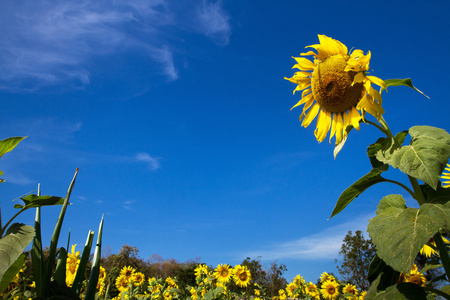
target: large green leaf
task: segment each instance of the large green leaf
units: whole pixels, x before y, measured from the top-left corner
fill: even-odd
[[[386,179],[380,176],[381,172],[379,169],[373,168],[369,173],[365,175],[353,184],[343,192],[340,196],[330,217],[330,218],[334,216],[340,212],[350,203],[363,192],[368,188],[380,182],[388,181]]]
[[[409,129],[409,133],[411,137],[410,145],[400,147],[391,140],[385,140],[382,147],[376,154],[376,158],[380,161],[388,164],[411,176],[421,180],[436,189],[440,179],[441,174],[445,167],[450,155],[450,135],[443,129],[427,126],[414,126]]]
[[[0,140],[0,158],[6,153],[12,150],[16,147],[19,142],[26,138],[27,137],[9,137],[9,138],[2,140]]]
[[[12,264],[16,261],[26,248],[31,242],[34,236],[34,228],[30,226],[24,224],[14,223],[8,229],[4,237],[0,239],[0,281],[5,273]]]
[[[410,272],[415,259],[421,248],[440,228],[449,229],[450,203],[443,204],[425,203],[419,209],[406,207],[404,199],[401,195],[388,195],[381,200],[377,210],[377,216],[369,221],[368,230],[370,236],[377,249],[377,255],[385,262],[395,270],[401,272],[406,273]]]

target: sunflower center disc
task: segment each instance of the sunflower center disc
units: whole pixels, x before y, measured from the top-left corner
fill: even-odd
[[[363,83],[356,83],[352,86],[353,79],[357,72],[350,71],[348,72],[344,71],[347,64],[346,58],[341,55],[336,55],[328,58],[323,62],[319,63],[313,72],[311,82],[312,90],[314,98],[325,111],[332,113],[341,113],[347,111],[358,104],[363,95],[364,89]]]

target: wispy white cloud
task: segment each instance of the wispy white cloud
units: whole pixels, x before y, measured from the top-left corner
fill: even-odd
[[[282,259],[303,260],[333,260],[337,258],[344,238],[349,230],[355,231],[360,230],[365,233],[369,218],[373,217],[366,215],[355,218],[351,221],[331,227],[314,234],[296,239],[296,240],[270,245],[264,248],[250,251],[238,257],[256,257],[261,256],[263,260],[268,260],[270,261]]]
[[[124,209],[131,211],[133,210],[133,206],[132,208],[133,204],[137,201],[133,200],[126,200],[128,201],[124,201],[123,204]]]
[[[222,1],[210,2],[204,0],[202,6],[198,10],[198,14],[200,22],[201,29],[203,33],[211,38],[220,45],[228,45],[231,33],[231,28],[229,22],[229,17],[222,7]]]
[[[227,45],[231,32],[228,16],[224,10],[220,1],[214,2],[204,1],[199,9],[195,2],[183,5],[183,11],[175,0],[117,0],[113,1],[101,0],[89,0],[70,2],[60,0],[52,1],[36,0],[37,1],[11,2],[5,1],[0,3],[0,85],[0,89],[7,89],[11,91],[34,91],[46,86],[65,85],[74,88],[81,88],[90,83],[93,70],[92,63],[98,56],[122,54],[130,51],[149,55],[150,59],[161,66],[161,72],[170,80],[177,80],[178,72],[174,63],[173,56],[178,49],[173,36],[174,29],[181,29],[188,33],[201,33],[214,40],[218,44]],[[189,24],[201,24],[195,26]]]
[[[136,154],[135,159],[135,160],[139,162],[143,162],[149,165],[149,167],[153,170],[159,169],[161,166],[159,160],[161,159],[150,156],[148,153],[143,152]]]

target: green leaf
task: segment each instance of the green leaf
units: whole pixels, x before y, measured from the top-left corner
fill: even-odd
[[[94,232],[90,230],[89,230],[87,238],[84,249],[82,254],[77,272],[72,285],[72,290],[78,295],[80,295],[80,293],[82,286],[83,280],[84,280],[87,263],[89,259],[90,253],[92,246],[94,236]]]
[[[62,286],[66,285],[66,271],[67,255],[67,251],[62,246],[59,250],[59,253],[56,268],[53,277],[56,282],[57,282],[58,286]]]
[[[6,153],[12,150],[16,147],[19,142],[26,138],[27,137],[12,137],[2,140],[0,140],[0,158]]]
[[[85,296],[85,300],[94,300],[95,296],[96,287],[98,282],[100,270],[101,248],[102,239],[103,221],[104,223],[103,216],[102,217],[99,227],[96,246],[94,254],[92,267],[86,292]]]
[[[27,254],[23,253],[17,258],[17,259],[7,270],[3,276],[0,283],[0,293],[2,293],[8,286],[22,267],[25,262]]]
[[[380,176],[381,171],[377,169],[372,169],[369,173],[365,175],[353,184],[343,192],[340,196],[330,217],[331,218],[340,212],[350,203],[363,192],[368,188],[376,184],[377,183],[387,181],[386,179]]]
[[[377,255],[375,255],[370,264],[368,273],[367,278],[371,284],[378,279],[378,283],[377,286],[378,290],[384,290],[390,286],[395,285],[398,281],[400,274],[401,273],[396,271],[389,266]],[[382,274],[380,279],[380,274]]]
[[[436,232],[441,228],[447,229],[450,215],[450,203],[445,205],[429,203],[423,204],[419,209],[406,207],[404,199],[401,195],[388,195],[381,200],[377,210],[377,216],[369,221],[368,230],[370,236],[377,249],[377,255],[387,264],[397,271],[405,273],[409,273],[416,257],[419,251]]]
[[[439,182],[441,174],[445,167],[450,155],[450,135],[443,129],[427,126],[414,126],[409,129],[409,133],[411,137],[410,145],[400,147],[391,140],[385,140],[382,148],[376,154],[376,158],[380,161],[388,164],[415,178],[419,179],[428,184],[433,188],[436,189]]]
[[[381,273],[376,280],[372,283],[364,299],[365,300],[427,300],[427,295],[422,287],[412,283],[401,283],[389,287],[385,290],[380,292],[377,291],[377,287],[380,281]]]
[[[407,86],[415,90],[421,94],[429,99],[431,99],[421,91],[415,87],[413,86],[412,81],[410,78],[405,78],[407,79],[390,79],[384,80],[386,84],[387,88],[389,86]]]
[[[10,266],[16,262],[16,261],[26,248],[31,242],[34,236],[34,228],[30,226],[24,224],[14,223],[8,229],[5,236],[0,239],[0,281]]]
[[[75,182],[79,169],[77,168],[75,172],[74,176],[70,184],[63,204],[51,238],[47,260],[47,265],[46,263],[45,269],[43,273],[44,275],[42,285],[42,294],[44,297],[48,297],[50,292],[50,285],[54,260],[56,256],[56,250],[62,225],[71,193],[75,184]]]
[[[64,202],[64,198],[55,196],[38,196],[34,194],[31,194],[24,197],[20,198],[25,203],[25,207],[27,208],[38,207],[56,205],[62,205]]]

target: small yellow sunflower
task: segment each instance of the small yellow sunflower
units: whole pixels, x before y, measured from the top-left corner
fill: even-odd
[[[285,300],[287,298],[286,294],[284,290],[280,290],[278,291],[279,299],[281,300]]]
[[[298,288],[295,284],[295,283],[292,282],[286,285],[286,291],[289,297],[292,298],[296,298],[297,294],[295,293],[294,295],[294,291]]]
[[[80,260],[79,255],[80,257],[80,253],[79,251],[75,251],[76,244],[72,246],[71,253],[67,253],[66,268],[66,286],[71,287],[75,278],[79,266]]]
[[[421,249],[420,252],[420,254],[426,256],[427,258],[431,258],[431,256],[435,255],[439,255],[438,254],[435,249],[434,249],[428,245],[427,244],[432,244],[435,248],[436,246],[435,242],[433,238],[430,238],[428,242],[428,243],[424,245]],[[450,244],[450,241],[443,237],[442,238],[445,244]]]
[[[363,291],[360,293],[359,300],[363,300],[367,293],[367,291]]]
[[[314,63],[305,57],[292,57],[298,62],[292,67],[301,70],[295,73],[292,78],[284,78],[298,85],[293,92],[303,90],[301,100],[293,108],[304,104],[300,119],[302,127],[308,127],[313,120],[318,116],[314,133],[318,141],[322,142],[330,130],[330,140],[336,135],[336,145],[340,143],[347,135],[346,127],[350,124],[359,131],[359,121],[364,120],[364,116],[367,112],[379,119],[384,112],[381,105],[382,101],[381,94],[370,85],[373,83],[385,89],[387,84],[378,77],[366,75],[371,57],[370,50],[366,56],[362,50],[356,49],[350,55],[346,46],[339,41],[323,35],[318,35],[320,43],[308,46],[315,49],[317,53],[313,51],[299,54],[303,56],[314,56]]]
[[[355,296],[353,297],[347,297],[347,299],[355,299],[356,296],[358,296],[358,291],[355,285],[353,285],[349,283],[347,283],[344,287],[342,291],[343,294],[352,294]]]
[[[329,300],[336,299],[339,295],[339,285],[336,281],[326,280],[321,286],[320,292],[325,299]]]
[[[226,264],[220,264],[215,268],[213,276],[221,283],[226,283],[230,281],[232,274],[231,275],[232,272],[230,266]]]
[[[251,280],[251,276],[250,272],[247,268],[246,266],[236,265],[233,269],[232,273],[234,281],[235,281],[236,285],[240,286],[241,287],[245,287],[249,284]]]
[[[423,273],[420,272],[415,264],[414,264],[409,274],[404,274],[402,273],[400,277],[399,282],[408,282],[416,284],[420,286],[424,287],[426,282],[426,279]]]
[[[444,169],[449,172],[443,172],[441,177],[442,179],[442,186],[446,188],[450,188],[450,164],[447,164],[447,167]]]
[[[203,274],[207,275],[208,273],[208,267],[204,264],[199,264],[195,269],[194,271],[195,273],[196,278],[200,278]]]
[[[319,298],[320,296],[319,291],[316,285],[311,282],[309,282],[306,286],[306,293],[313,298]]]
[[[134,274],[135,273],[135,269],[130,266],[124,266],[121,270],[119,274],[119,276],[123,275],[127,280],[130,280]]]
[[[296,275],[293,280],[293,284],[294,283],[296,287],[300,287],[304,285],[305,283],[305,281],[303,277],[299,275]]]
[[[119,275],[116,280],[115,284],[117,289],[121,292],[127,291],[129,286],[129,282],[128,278],[124,275]]]
[[[169,287],[172,288],[178,288],[178,286],[173,278],[169,277],[167,277],[165,281],[167,282]]]
[[[322,282],[329,281],[336,281],[334,276],[327,273],[328,272],[323,272],[320,277],[320,281]]]
[[[135,272],[132,277],[132,281],[135,286],[138,286],[142,284],[145,280],[145,275],[141,272]]]
[[[198,294],[195,288],[193,287],[192,286],[190,290],[191,298],[193,300],[197,300],[198,298]]]

